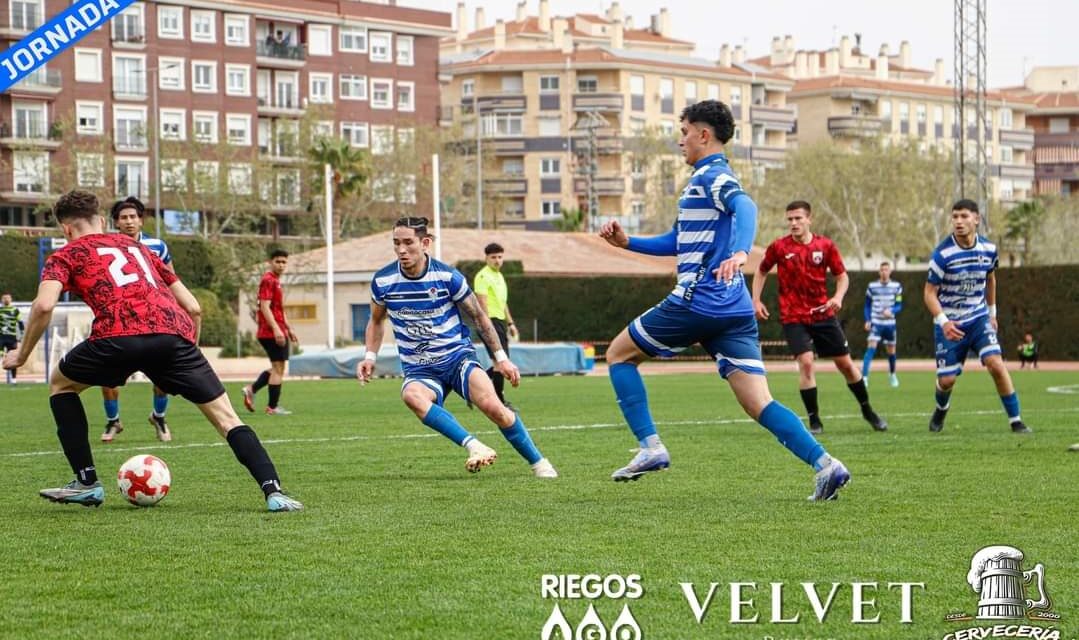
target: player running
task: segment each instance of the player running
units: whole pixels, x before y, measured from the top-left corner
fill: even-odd
[[[892,269],[890,261],[883,261],[879,267],[880,280],[871,282],[867,288],[864,310],[865,329],[868,333],[867,348],[863,361],[862,372],[863,379],[868,387],[870,370],[879,343],[883,342],[887,351],[890,375],[889,382],[892,387],[898,387],[899,383],[896,373],[896,349],[897,341],[896,326],[897,322],[896,318],[902,307],[903,288],[901,283],[890,279]]]

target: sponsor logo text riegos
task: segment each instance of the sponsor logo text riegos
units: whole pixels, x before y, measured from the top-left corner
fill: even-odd
[[[540,577],[541,598],[556,600],[552,611],[541,631],[541,640],[642,640],[642,632],[630,609],[628,602],[623,602],[619,613],[615,614],[617,607],[601,602],[597,609],[597,600],[629,601],[641,598],[644,594],[640,575],[556,574],[547,574]],[[564,612],[558,601],[589,600],[588,609],[574,625]],[[613,620],[609,624],[604,620]]]

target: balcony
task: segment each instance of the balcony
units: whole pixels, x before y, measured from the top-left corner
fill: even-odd
[[[510,93],[498,93],[479,96],[475,98],[475,107],[479,112],[483,113],[495,111],[503,112],[508,111],[525,111],[527,108],[527,100],[524,94],[517,92]]]
[[[1079,130],[1060,133],[1049,133],[1039,132],[1034,135],[1034,145],[1039,149],[1051,147],[1079,147]]]
[[[60,93],[62,86],[61,70],[51,69],[39,69],[26,76],[16,84],[10,87],[6,92],[15,95],[31,94],[35,96],[54,96]]]
[[[624,108],[624,95],[617,93],[574,93],[572,100],[572,107],[573,111],[588,111],[593,110],[603,112],[622,112]]]
[[[881,134],[883,123],[879,118],[871,116],[861,116],[850,115],[828,117],[828,131],[834,137],[871,137]]]
[[[602,136],[596,137],[597,152],[601,155],[617,154],[622,153],[624,149],[623,141],[621,137]],[[586,152],[590,143],[588,137],[582,136],[572,137],[572,150],[575,152]]]
[[[62,146],[61,133],[58,126],[47,127],[43,121],[37,120],[17,122],[13,132],[11,123],[6,122],[0,123],[0,145],[15,149],[56,150]]]
[[[1035,175],[1035,168],[1033,164],[1010,164],[1003,163],[991,165],[990,176],[1022,182],[1033,182]]]
[[[16,1],[10,3],[10,12],[0,12],[0,37],[21,38],[44,24],[44,16],[39,6],[35,3],[31,4]]]
[[[298,69],[303,67],[305,63],[305,53],[302,46],[276,42],[271,40],[256,42],[256,62],[257,66],[293,69]]]
[[[514,138],[484,138],[482,143],[484,147],[492,150],[496,156],[518,156],[523,155],[526,151],[526,141],[524,138],[516,137]]]
[[[506,196],[524,196],[527,192],[527,179],[523,177],[514,177],[510,178],[489,178],[484,180],[484,188],[488,193]]]
[[[124,76],[113,76],[113,95],[115,99],[140,100],[145,100],[147,96],[146,82],[145,73],[139,72],[135,74]]]
[[[300,104],[298,93],[279,93],[274,101],[270,96],[260,95],[257,98],[257,111],[259,116],[276,117],[299,117],[303,116],[305,110]]]
[[[621,195],[625,193],[626,189],[625,178],[619,175],[602,175],[592,179],[598,195]],[[588,183],[586,178],[577,176],[574,180],[574,193],[583,194],[587,192]]]
[[[131,48],[140,49],[145,47],[146,41],[146,36],[144,28],[141,24],[131,22],[127,23],[119,22],[114,22],[113,24],[111,40],[115,48]],[[119,20],[124,16],[120,16],[115,19]]]
[[[786,155],[786,149],[782,147],[752,146],[750,150],[750,157],[753,162],[761,162],[767,164],[781,164],[785,161]]]
[[[757,105],[752,105],[750,109],[750,119],[752,124],[762,124],[765,130],[778,131],[789,133],[794,132],[796,117],[794,108]]]
[[[1011,129],[999,129],[999,141],[1001,145],[1006,145],[1018,150],[1030,150],[1034,148],[1035,142],[1035,133],[1030,129],[1015,130]]]
[[[147,139],[145,131],[145,124],[126,129],[122,128],[114,130],[114,144],[116,151],[126,152],[131,151],[147,151],[148,147]]]

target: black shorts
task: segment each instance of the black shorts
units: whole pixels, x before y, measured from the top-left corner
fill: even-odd
[[[0,352],[2,352],[15,349],[18,343],[16,336],[10,335],[0,335]]]
[[[795,323],[783,325],[784,334],[792,355],[797,356],[803,353],[815,350],[819,357],[839,357],[850,353],[847,340],[837,319],[833,317],[824,321],[808,324]]]
[[[290,348],[287,338],[284,345],[278,345],[274,338],[259,338],[258,340],[264,349],[271,362],[283,362],[289,360]]]
[[[507,325],[505,321],[501,319],[491,318],[492,323],[498,336],[501,348],[508,354],[509,352],[509,343],[507,331]],[[494,354],[484,341],[484,345],[492,361],[492,366],[494,362]]]
[[[58,367],[63,375],[76,382],[93,386],[122,387],[133,373],[141,370],[159,388],[169,395],[179,395],[196,404],[208,403],[225,393],[225,388],[197,346],[178,336],[167,334],[147,334],[85,341],[75,346],[60,360]]]

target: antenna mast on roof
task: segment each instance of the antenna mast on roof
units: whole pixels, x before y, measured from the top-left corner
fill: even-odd
[[[954,0],[954,118],[953,122],[955,146],[954,150],[957,197],[972,199],[978,203],[984,232],[989,230],[987,157],[986,139],[991,133],[986,102],[987,97],[986,84],[987,76],[986,65],[986,0]]]

